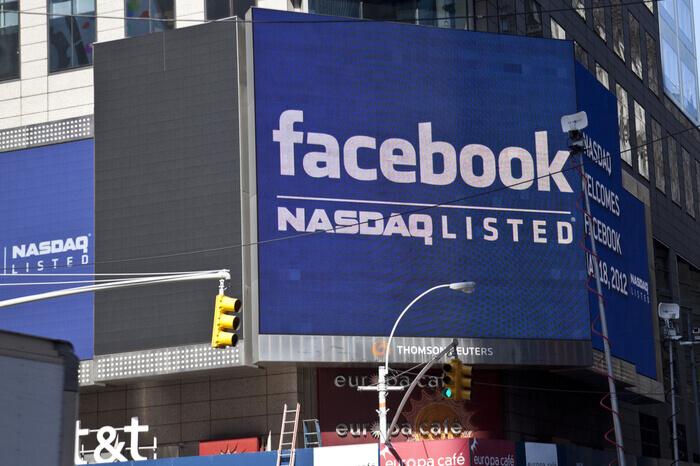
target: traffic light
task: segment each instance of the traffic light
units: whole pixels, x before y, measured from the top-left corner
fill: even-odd
[[[212,338],[211,343],[212,347],[221,348],[228,346],[236,346],[238,339],[238,334],[234,332],[240,327],[241,321],[240,315],[241,301],[237,299],[223,295],[217,295],[216,299]]]
[[[462,400],[471,400],[472,376],[472,366],[463,365],[460,360],[459,365],[460,374],[458,378],[459,380],[457,390],[457,399]]]
[[[453,358],[451,363],[445,363],[443,366],[443,378],[442,376],[443,388],[440,394],[445,398],[452,399],[456,399],[457,394],[458,368],[457,362],[462,362]]]
[[[454,358],[450,362],[443,365],[443,375],[442,380],[444,386],[440,394],[445,398],[456,400],[471,400],[472,372],[472,366],[467,366],[462,364],[461,360]]]

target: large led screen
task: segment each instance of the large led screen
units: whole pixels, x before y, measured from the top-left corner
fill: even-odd
[[[547,362],[534,346],[528,355],[513,345],[499,349],[498,340],[591,342],[584,252],[578,245],[583,233],[583,219],[575,204],[581,180],[569,167],[568,150],[559,118],[577,111],[573,44],[568,42],[349,20],[253,9],[252,19],[255,138],[254,210],[257,214],[257,285],[260,335],[299,335],[387,337],[403,308],[424,291],[438,284],[474,280],[478,287],[470,296],[441,289],[419,300],[397,329],[397,336],[419,338],[423,347],[434,339],[467,338],[481,349],[482,362]],[[413,351],[399,343],[392,356]]]
[[[93,140],[85,140],[0,154],[0,251],[2,255],[2,275],[0,279],[0,301],[81,285],[75,282],[91,282],[94,269],[94,185]],[[93,294],[82,294],[0,308],[0,329],[70,341],[73,345],[75,353],[82,359],[90,359],[93,355]],[[70,276],[66,274],[83,274]]]

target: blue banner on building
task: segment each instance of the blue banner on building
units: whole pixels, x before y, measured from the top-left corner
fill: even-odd
[[[0,154],[0,251],[2,255],[2,275],[0,279],[0,300],[4,300],[47,292],[92,283],[94,268],[94,181],[93,140],[85,140]],[[72,342],[76,354],[82,359],[93,358],[93,294],[84,294],[0,308],[0,329],[65,340]],[[65,276],[65,274],[84,274],[84,276]]]
[[[582,159],[593,222],[587,221],[587,230],[595,241],[597,254],[600,260],[600,275],[612,354],[635,364],[639,373],[656,379],[656,366],[650,293],[646,227],[644,205],[623,188],[616,97],[577,62],[577,92],[580,111],[586,111],[588,116],[588,126],[583,132],[588,150]],[[601,323],[595,320],[599,317],[598,295],[592,292],[590,296],[592,318],[596,332],[602,333]],[[596,349],[603,350],[603,339],[598,335],[594,335],[593,342]],[[593,257],[589,256],[587,261],[588,271],[592,276],[594,271]],[[593,278],[588,284],[596,291],[596,282]],[[580,207],[585,208],[585,201],[581,198]],[[586,246],[591,249],[590,237]]]

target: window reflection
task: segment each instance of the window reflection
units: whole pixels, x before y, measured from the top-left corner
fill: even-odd
[[[551,37],[554,39],[566,40],[566,33],[563,27],[552,18],[550,18]]]
[[[682,146],[682,153],[684,180],[684,187],[686,208],[686,212],[694,218],[695,217],[693,181],[692,180],[690,156],[689,152]]]
[[[572,7],[581,18],[585,21],[586,17],[586,12],[585,5],[583,1],[584,0],[571,0],[571,5]]]
[[[132,37],[140,35],[174,28],[174,9],[173,0],[126,0],[126,14],[127,18],[135,18],[126,20],[126,33],[127,37]]]
[[[648,86],[653,93],[658,96],[658,78],[657,61],[656,44],[653,38],[647,33],[645,33],[646,37],[647,66],[648,78]]]
[[[620,142],[621,158],[631,167],[632,163],[630,137],[629,114],[627,92],[618,84],[616,84],[616,92],[618,107],[618,119],[620,135]]]
[[[685,115],[696,123],[699,121],[700,113],[698,109],[697,70],[697,60],[693,32],[693,8],[698,6],[687,0],[665,0],[659,3],[660,7],[659,31],[661,40],[661,62],[663,77],[663,88],[666,94],[678,107],[682,109]],[[650,73],[650,89],[654,90],[652,86],[657,84],[651,80]]]
[[[525,4],[526,6],[526,35],[533,37],[543,37],[541,5],[535,0],[527,0]]]
[[[623,26],[623,12],[621,7],[612,6],[611,9],[612,26],[613,36],[613,48],[618,57],[624,61],[625,61],[625,52]],[[612,5],[620,5],[620,0],[611,0]]]
[[[609,88],[609,79],[607,71],[598,63],[596,61],[595,67],[596,77],[600,83],[604,85],[608,90]]]
[[[664,87],[679,104],[680,102],[680,81],[678,67],[678,55],[668,41],[662,37],[662,56],[664,60],[663,72],[664,76]]]
[[[666,192],[666,184],[664,167],[663,148],[662,133],[660,124],[653,118],[651,120],[653,146],[654,158],[654,162],[655,184],[657,189],[664,193]]]
[[[517,34],[515,11],[515,0],[498,0],[498,9],[499,31],[502,34]]]
[[[50,10],[49,25],[49,71],[58,71],[92,64],[92,49],[95,38],[95,5],[94,0],[50,0],[49,5]]]
[[[630,65],[633,72],[641,79],[643,79],[642,70],[641,47],[640,25],[636,18],[630,14],[629,19],[630,47],[631,60]]]
[[[592,3],[593,7],[594,7],[592,12],[593,18],[593,28],[600,38],[604,41],[606,40],[605,9],[601,7],[605,6],[605,0],[593,0]]]
[[[638,171],[640,175],[649,180],[648,159],[647,136],[645,109],[636,101],[634,101],[635,118],[636,140],[637,159],[638,165]]]
[[[680,206],[680,198],[679,177],[678,172],[677,149],[677,142],[673,137],[669,135],[668,140],[669,167],[669,171],[671,186],[671,197],[673,202]]]
[[[677,0],[678,22],[679,37],[689,49],[693,50],[693,41],[692,18],[690,6],[683,0]]]
[[[682,60],[681,65],[681,73],[683,89],[683,106],[692,117],[697,120],[698,116],[696,86],[696,79],[695,74]]]
[[[19,10],[19,2],[15,0],[10,1],[6,0],[0,0],[0,80],[14,79],[19,78],[19,14],[15,12]]]

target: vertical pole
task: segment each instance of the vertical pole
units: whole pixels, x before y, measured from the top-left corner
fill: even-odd
[[[380,365],[378,371],[378,381],[377,388],[379,400],[379,407],[378,411],[380,426],[379,425],[380,437],[379,439],[380,443],[387,443],[387,411],[386,406],[387,390],[386,386],[387,382],[386,378],[387,370],[384,365]],[[387,359],[388,357],[388,346],[387,348]]]
[[[623,442],[623,438],[619,416],[619,411],[618,402],[614,378],[610,345],[608,338],[608,330],[604,302],[602,296],[602,290],[598,260],[593,260],[596,282],[596,287],[598,295],[598,304],[603,337],[604,351],[607,369],[610,396],[613,422],[615,433],[618,464],[622,466],[626,465]],[[582,175],[582,185],[584,192],[586,213],[585,222],[588,221],[588,216],[590,216],[590,201],[589,199],[583,161],[583,154],[579,153],[580,168]],[[597,259],[596,244],[593,234],[589,235],[591,243],[591,250],[593,254]],[[593,231],[592,223],[589,227],[591,232]]]
[[[688,312],[687,317],[687,324],[686,329],[690,343],[690,350],[692,373],[692,377],[693,387],[696,429],[697,439],[697,448],[700,449],[700,408],[698,400],[697,371],[694,354],[694,343],[691,318],[691,312]]]
[[[675,396],[675,388],[674,367],[673,346],[674,340],[670,340],[669,345],[670,374],[671,392],[672,425],[673,445],[674,463],[679,461],[678,441]]]

